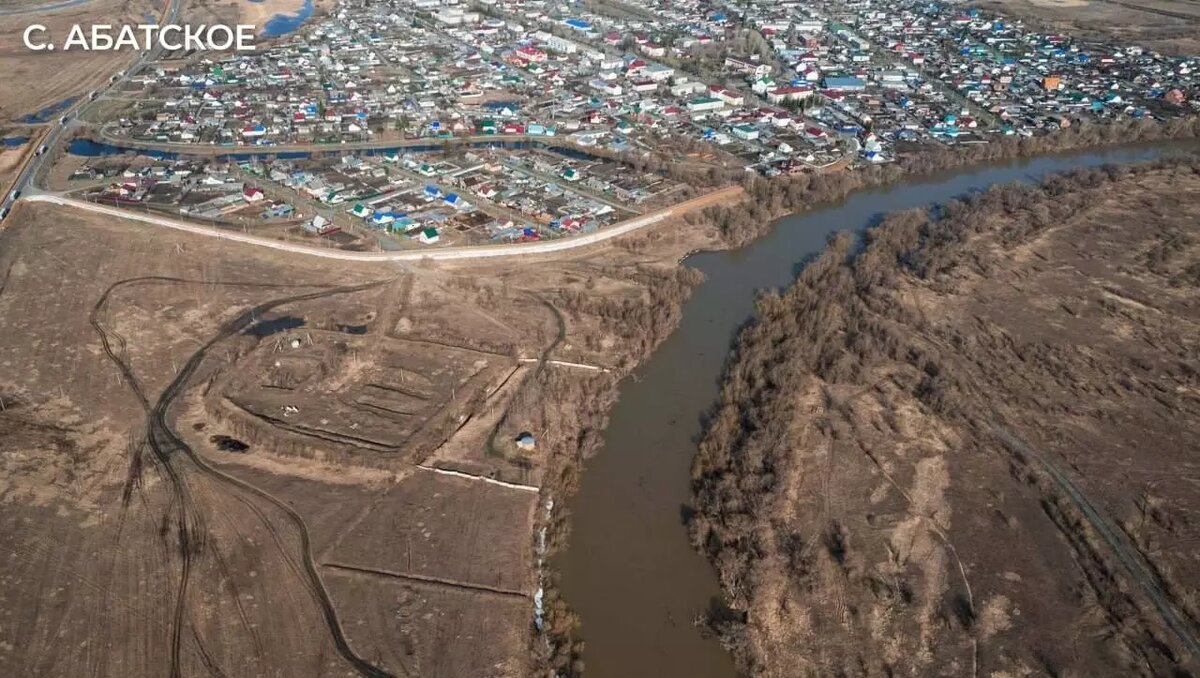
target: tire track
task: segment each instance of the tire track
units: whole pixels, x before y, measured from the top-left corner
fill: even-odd
[[[544,349],[538,359],[535,369],[523,378],[509,402],[509,405],[500,416],[488,436],[485,443],[485,451],[489,456],[503,457],[504,453],[496,448],[495,443],[496,438],[511,409],[512,404],[525,386],[537,379],[544,370],[553,351],[566,340],[566,321],[561,311],[548,300],[532,292],[527,292],[531,297],[546,307],[553,315],[556,322],[557,332],[555,339]]]
[[[163,538],[167,538],[172,514],[179,508],[175,526],[179,537],[178,554],[181,560],[171,631],[170,678],[181,678],[179,661],[186,601],[191,572],[193,554],[197,550],[193,540],[202,533],[203,526],[186,482],[169,459],[169,449],[164,447],[156,434],[155,428],[151,425],[147,434],[147,442],[157,458],[160,467],[166,474],[171,493],[171,499],[160,530]],[[127,281],[119,281],[108,288],[93,307],[88,320],[100,337],[104,353],[116,366],[145,413],[150,416],[152,407],[141,384],[130,367],[126,358],[127,342],[120,334],[105,326],[101,319],[111,294]]]
[[[348,286],[312,285],[287,285],[266,283],[212,282],[165,276],[148,276],[115,282],[107,289],[93,307],[89,320],[100,338],[105,355],[116,366],[149,418],[146,440],[160,466],[164,471],[171,489],[171,500],[162,528],[164,539],[169,532],[172,514],[178,512],[175,522],[181,566],[174,609],[169,674],[172,678],[182,678],[180,657],[187,596],[194,556],[206,546],[204,523],[186,480],[173,460],[181,454],[200,472],[219,482],[265,500],[280,509],[298,531],[301,543],[303,579],[314,596],[339,654],[361,675],[370,678],[394,678],[391,674],[360,657],[350,646],[327,590],[324,586],[312,557],[311,538],[302,517],[288,505],[260,488],[212,467],[180,438],[167,423],[168,411],[211,350],[221,342],[242,332],[262,314],[283,305],[362,291],[392,282],[387,280]],[[221,325],[217,333],[192,354],[152,405],[126,359],[124,338],[103,323],[104,312],[113,293],[122,287],[153,283],[180,284],[202,284],[259,288],[307,288],[315,291],[279,298],[253,306]],[[254,510],[281,550],[287,555],[273,524],[260,510]],[[406,676],[408,667],[401,666]]]

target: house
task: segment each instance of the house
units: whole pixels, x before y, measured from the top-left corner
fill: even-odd
[[[656,58],[665,56],[666,50],[664,46],[651,42],[649,42],[641,46],[642,52],[651,57],[656,57]]]
[[[341,230],[327,219],[319,215],[315,215],[311,220],[306,221],[303,225],[304,230],[319,236],[329,235]]]
[[[291,216],[294,212],[294,207],[288,203],[280,201],[274,203],[261,213],[263,219],[278,218],[285,218]]]
[[[722,100],[715,97],[699,97],[691,100],[687,104],[689,112],[694,113],[721,110],[725,104]]]
[[[596,78],[589,81],[589,86],[596,90],[613,96],[617,96],[621,95],[623,90],[621,86],[615,83],[609,83],[600,78]]]
[[[705,91],[704,85],[699,82],[686,82],[673,84],[670,88],[671,95],[675,97],[683,97]]]
[[[867,83],[862,78],[846,76],[826,76],[823,81],[823,87],[826,89],[840,91],[861,91],[865,89]]]
[[[733,126],[732,131],[733,135],[740,139],[749,141],[758,139],[759,135],[758,129],[752,125],[746,124],[742,124]]]
[[[418,241],[424,244],[433,244],[439,241],[440,237],[438,230],[434,227],[428,227],[419,231],[416,237]]]
[[[770,103],[776,104],[794,101],[800,101],[812,95],[814,91],[809,87],[799,85],[782,87],[771,90],[767,93],[767,98]]]
[[[726,104],[732,106],[740,106],[744,103],[744,99],[743,95],[735,91],[716,85],[709,87],[709,95],[720,99]]]
[[[753,79],[765,77],[771,73],[771,66],[764,63],[759,63],[751,60],[733,56],[728,56],[725,61],[725,66],[738,73],[743,74]]]
[[[657,82],[662,82],[667,80],[675,75],[675,70],[671,67],[656,63],[653,63],[642,69],[642,76],[650,80]]]
[[[562,21],[568,27],[573,30],[583,33],[588,33],[593,31],[592,25],[588,22],[577,18],[568,18]]]
[[[378,211],[373,214],[370,219],[370,223],[375,226],[384,227],[394,222],[395,218],[394,214],[390,211]]]
[[[751,87],[753,92],[761,96],[765,96],[769,91],[776,88],[776,84],[774,80],[768,77],[764,77],[754,80]]]
[[[575,54],[579,47],[577,43],[557,36],[545,31],[538,31],[533,34],[533,38],[539,43],[556,52],[568,54]]]
[[[519,58],[531,63],[545,63],[549,56],[542,50],[529,46],[523,46],[516,49],[516,54]]]
[[[255,187],[245,186],[243,190],[243,197],[246,202],[251,203],[262,201],[265,197],[264,192],[259,188]]]

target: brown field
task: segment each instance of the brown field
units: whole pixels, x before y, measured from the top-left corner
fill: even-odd
[[[1089,40],[1122,44],[1134,44],[1166,53],[1181,54],[1200,54],[1200,5],[1190,0],[983,0],[974,4],[1010,16],[1017,17],[1052,30],[1066,33]]]
[[[252,2],[248,0],[186,0],[182,13],[192,21],[211,24],[217,22],[250,24],[257,27],[257,32],[261,32],[271,18],[278,14],[296,14],[304,5],[304,0],[265,0],[261,2]],[[332,0],[315,0],[314,17],[330,11],[337,3]]]
[[[1038,187],[999,187],[965,202],[949,204],[938,222],[922,209],[893,215],[869,235],[864,253],[851,258],[852,238],[842,238],[785,293],[762,300],[758,320],[744,332],[695,469],[698,511],[692,534],[715,561],[734,610],[713,619],[747,670],[763,676],[887,675],[1190,675],[1197,670],[1200,609],[1196,485],[1200,480],[1200,382],[1196,366],[1200,320],[1200,165],[1186,161],[1124,170],[1081,172]]]
[[[351,639],[379,666],[394,673],[402,666],[412,667],[413,676],[469,676],[473,678],[496,678],[531,675],[522,660],[505,650],[525,643],[529,621],[529,601],[509,596],[481,594],[343,570],[326,570],[326,576],[333,598],[348,611],[343,622]]]
[[[5,195],[13,182],[26,159],[32,151],[32,142],[20,147],[0,150],[0,195]]]
[[[520,534],[532,533],[536,494],[420,470],[400,481],[387,494],[380,497],[377,508],[342,527],[343,534],[327,556],[329,563],[443,579],[459,583],[466,587],[491,587],[499,590],[531,593],[532,550],[526,539],[508,540],[501,537],[520,527]]]
[[[107,81],[109,77],[134,59],[132,51],[91,52],[79,50],[30,52],[23,44],[22,33],[32,22],[46,25],[48,38],[60,45],[66,40],[71,25],[78,24],[87,27],[94,23],[118,24],[143,22],[147,12],[157,15],[159,11],[149,0],[95,0],[73,8],[68,8],[48,13],[35,13],[0,17],[0,82],[4,83],[4,97],[0,104],[0,125],[72,97],[83,96]],[[52,116],[50,122],[57,122],[57,116]]]
[[[522,678],[558,659],[560,636],[535,637],[532,596],[539,583],[534,535],[545,522],[540,500],[569,490],[579,458],[594,448],[618,376],[664,338],[691,279],[676,270],[678,256],[715,232],[696,228],[687,239],[654,232],[561,259],[409,267],[350,265],[271,252],[40,205],[21,204],[0,232],[0,555],[0,675],[76,675],[130,677],[158,675],[291,676],[402,675]],[[437,473],[438,467],[540,488],[539,492]],[[553,366],[547,358],[618,368],[613,372]],[[537,435],[536,450],[518,450],[512,441],[523,430]],[[549,619],[556,634],[567,620]]]

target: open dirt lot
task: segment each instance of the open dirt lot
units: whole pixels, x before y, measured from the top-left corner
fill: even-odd
[[[21,204],[0,232],[0,631],[0,675],[447,676],[524,678],[559,651],[534,634],[533,596],[538,586],[543,502],[570,488],[579,458],[594,448],[618,377],[666,335],[693,279],[675,266],[680,254],[716,236],[712,229],[658,230],[558,259],[409,267],[349,265],[252,248],[58,208]],[[533,450],[514,444],[520,432],[536,436]]]
[[[855,257],[853,238],[842,238],[785,293],[762,300],[757,321],[744,332],[696,466],[697,510],[693,536],[716,564],[733,607],[712,618],[745,667],[760,675],[1193,675],[1200,664],[1200,517],[1196,490],[1200,477],[1200,164],[1182,162],[1121,170],[1096,170],[1053,179],[1042,187],[1003,187],[943,208],[938,221],[922,210],[889,216]]]

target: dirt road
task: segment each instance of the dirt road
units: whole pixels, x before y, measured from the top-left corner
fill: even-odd
[[[718,190],[700,197],[587,234],[550,241],[504,245],[465,247],[396,252],[352,252],[290,243],[202,226],[178,220],[95,204],[57,195],[39,194],[29,196],[24,200],[52,204],[137,221],[231,241],[305,255],[347,261],[373,262],[437,260],[456,260],[542,254],[568,250],[595,244],[637,231],[670,218],[725,201],[735,201],[743,192],[739,185]]]

